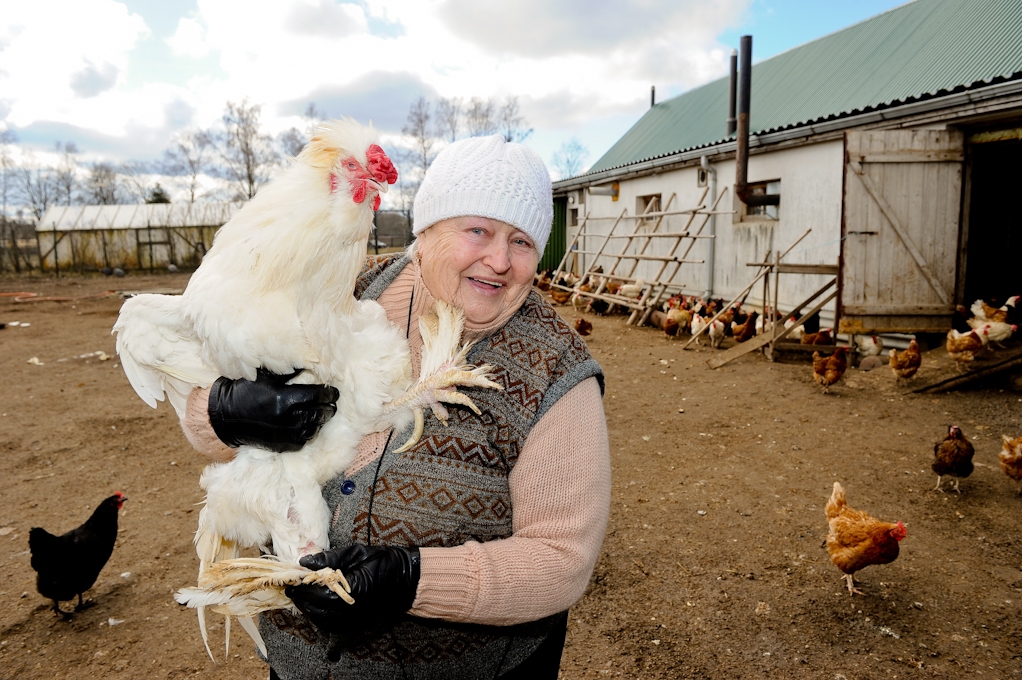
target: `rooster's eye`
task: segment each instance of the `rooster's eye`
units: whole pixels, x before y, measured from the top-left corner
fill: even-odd
[[[348,169],[351,170],[355,170],[356,168],[356,164],[353,162],[349,162],[347,165]]]

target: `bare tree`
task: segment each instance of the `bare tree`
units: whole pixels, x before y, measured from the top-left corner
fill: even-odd
[[[449,142],[457,141],[462,113],[461,98],[445,98],[441,97],[436,100],[434,107],[436,135]]]
[[[290,157],[296,157],[306,145],[308,141],[306,137],[295,127],[291,128],[283,132],[278,135],[278,142],[284,155]]]
[[[325,120],[326,114],[317,108],[314,102],[310,102],[307,106],[302,118],[306,121],[306,127],[305,132],[306,136],[310,137],[315,133],[316,127]]]
[[[77,158],[79,151],[75,143],[71,142],[62,143],[58,141],[55,145],[55,150],[61,154],[61,159],[54,175],[54,179],[59,195],[59,201],[65,205],[71,205],[78,186],[78,162]]]
[[[148,162],[131,160],[121,164],[117,170],[119,175],[118,183],[125,198],[136,203],[146,203],[153,188],[153,167]]]
[[[495,119],[494,102],[490,100],[484,100],[474,96],[470,101],[465,114],[465,120],[468,136],[473,137],[493,134],[498,130],[498,125]]]
[[[552,163],[562,179],[575,176],[581,172],[588,158],[589,154],[588,148],[581,144],[577,137],[573,137],[568,141],[563,143],[557,152],[552,156]]]
[[[249,104],[247,99],[240,103],[228,102],[222,118],[224,129],[222,133],[212,137],[223,165],[220,169],[220,175],[233,184],[237,196],[243,199],[249,199],[253,197],[260,186],[268,180],[270,168],[277,163],[278,155],[272,147],[273,140],[270,136],[261,132],[259,119],[262,108],[258,105]]]
[[[184,178],[190,204],[195,202],[200,185],[199,177],[208,170],[211,147],[211,142],[209,134],[203,131],[194,131],[182,135],[177,138],[171,148],[165,151],[163,163],[163,173]]]
[[[121,194],[120,179],[113,165],[107,162],[93,163],[86,181],[86,196],[88,201],[93,204],[111,205],[117,204]]]
[[[2,130],[0,134],[0,246],[5,242],[9,245],[5,249],[12,267],[15,271],[20,273],[22,256],[17,240],[16,232],[7,215],[8,205],[13,193],[15,182],[14,174],[16,169],[9,147],[17,142],[17,136],[10,130]],[[0,260],[0,269],[3,264]]]
[[[21,201],[27,206],[37,221],[41,220],[47,209],[57,203],[59,194],[52,169],[38,166],[30,161],[29,165],[18,168],[17,173],[17,182]]]
[[[413,174],[417,177],[419,183],[435,157],[433,150],[436,141],[431,124],[430,104],[422,95],[410,107],[406,123],[402,128],[402,133],[412,139],[413,147],[407,154],[407,159],[413,170]]]
[[[520,113],[517,96],[508,96],[503,104],[499,109],[497,115],[497,122],[499,126],[499,130],[507,142],[522,142],[532,134],[533,128],[527,128],[528,123]]]

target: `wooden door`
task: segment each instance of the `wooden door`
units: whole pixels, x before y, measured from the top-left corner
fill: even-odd
[[[953,311],[958,259],[963,151],[963,135],[957,131],[929,130],[896,130],[888,131],[848,131],[845,137],[845,165],[839,307],[841,333],[943,331],[949,328]]]

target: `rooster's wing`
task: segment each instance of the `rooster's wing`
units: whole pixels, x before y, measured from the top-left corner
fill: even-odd
[[[200,344],[191,325],[182,312],[182,298],[178,296],[142,294],[125,301],[113,330],[117,335],[116,348],[126,375],[137,394],[153,409],[167,395],[179,416],[183,415],[188,395],[195,387],[207,387],[219,377],[219,373],[202,361]]]

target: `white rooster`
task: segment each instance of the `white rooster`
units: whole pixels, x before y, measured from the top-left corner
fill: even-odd
[[[429,405],[441,419],[446,414],[440,402],[463,404],[479,412],[469,398],[453,389],[456,385],[498,387],[485,377],[489,367],[465,366],[468,347],[461,347],[462,312],[440,303],[435,314],[419,321],[424,346],[420,381],[412,386],[410,353],[404,330],[390,325],[380,304],[353,297],[354,283],[363,263],[380,193],[397,180],[396,168],[376,142],[376,132],[347,119],[323,126],[289,168],[248,202],[221,230],[182,296],[138,295],[124,303],[114,330],[124,371],[140,397],[153,407],[167,395],[180,415],[192,388],[208,386],[219,377],[255,379],[260,367],[281,375],[303,370],[292,382],[331,384],[338,389],[337,413],[301,451],[279,454],[243,445],[230,463],[208,465],[199,481],[207,494],[194,541],[200,561],[200,580],[213,563],[238,557],[241,548],[256,546],[274,551],[278,564],[296,571],[300,556],[328,549],[329,511],[321,493],[322,485],[349,466],[363,435],[392,428],[399,432],[415,420],[415,431],[406,448],[421,436],[422,408]],[[184,590],[177,599],[199,609],[200,628],[208,651],[203,606],[241,618],[242,626],[261,645],[251,614],[291,604],[280,588],[252,592]]]

